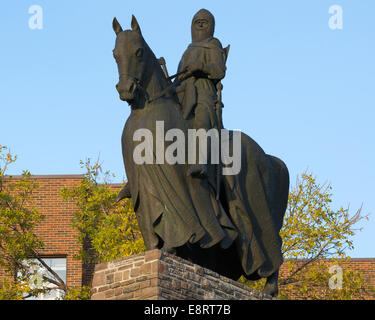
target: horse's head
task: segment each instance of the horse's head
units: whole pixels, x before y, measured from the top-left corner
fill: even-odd
[[[113,29],[117,35],[115,49],[114,47],[113,54],[117,63],[119,75],[119,81],[116,86],[118,92],[121,100],[126,101],[131,105],[135,104],[139,98],[139,94],[144,90],[144,86],[147,81],[148,73],[147,71],[151,69],[150,64],[154,57],[152,52],[144,40],[138,23],[135,17],[132,16],[131,26],[132,30],[127,30],[123,31],[121,26],[115,17],[113,21]]]

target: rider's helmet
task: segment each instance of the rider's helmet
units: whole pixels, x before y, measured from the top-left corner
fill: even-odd
[[[207,39],[213,37],[215,26],[215,21],[214,17],[209,11],[205,9],[201,9],[195,14],[193,18],[191,27],[192,41],[195,42],[199,42]]]

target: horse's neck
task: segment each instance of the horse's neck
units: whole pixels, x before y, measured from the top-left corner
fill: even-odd
[[[152,57],[146,70],[150,74],[146,74],[145,77],[147,80],[143,83],[144,85],[143,90],[144,88],[145,94],[149,97],[143,96],[140,100],[137,106],[131,109],[136,112],[141,109],[152,107],[153,101],[149,104],[148,100],[153,100],[153,98],[158,96],[169,84],[167,79],[163,72],[161,67],[158,61],[154,55],[151,50]]]
[[[167,80],[164,75],[162,70],[157,60],[153,60],[151,69],[152,73],[145,89],[150,98],[154,97],[164,90],[168,84]]]

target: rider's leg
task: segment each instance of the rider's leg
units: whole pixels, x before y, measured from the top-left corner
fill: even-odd
[[[188,170],[187,175],[196,177],[203,178],[207,177],[207,161],[209,160],[210,144],[209,138],[207,141],[207,150],[204,149],[198,138],[196,141],[196,163],[190,165]],[[203,129],[207,131],[211,128],[211,122],[209,114],[207,109],[208,107],[206,103],[202,102],[198,102],[197,106],[195,107],[194,126],[194,130]],[[200,159],[206,163],[199,163]]]

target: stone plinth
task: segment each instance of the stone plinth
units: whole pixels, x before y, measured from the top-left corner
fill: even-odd
[[[165,253],[159,250],[152,250],[144,253],[127,257],[96,265],[93,281],[93,300],[186,300],[212,300],[216,299],[227,300],[267,300],[272,298],[230,279],[222,276],[212,271],[170,254]]]

